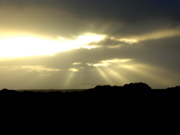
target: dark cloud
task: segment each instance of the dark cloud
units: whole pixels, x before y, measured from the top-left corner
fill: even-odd
[[[122,44],[124,44],[124,42],[116,40],[117,39],[112,39],[108,37],[98,42],[93,42],[88,45],[95,45],[108,46],[114,46]]]
[[[143,1],[145,0],[136,0],[132,1],[126,0],[95,0],[89,1],[85,1],[68,3],[67,1],[64,11],[65,10],[74,14],[76,17],[81,18],[84,20],[88,20],[88,22],[94,25],[94,30],[97,32],[102,32],[115,35],[120,35],[125,36],[133,34],[143,34],[152,31],[162,29],[167,29],[172,28],[178,25],[179,25],[180,7],[179,9],[180,2],[177,0],[164,0],[166,1],[149,0]]]
[[[6,22],[10,22],[9,25],[4,25],[11,28],[15,27],[21,30],[26,30],[43,34],[56,35],[74,35],[86,32],[104,33],[104,34],[125,36],[141,34],[147,33],[151,31],[155,31],[161,29],[168,29],[175,28],[179,25],[180,17],[180,7],[179,9],[180,1],[178,0],[139,0],[90,0],[92,1],[86,0],[42,0],[8,0],[6,1],[1,1],[1,3],[9,3],[7,4],[0,4],[6,7],[14,7],[16,11],[3,14],[16,16],[16,19],[9,18],[3,21]]]
[[[144,41],[143,43],[145,48],[146,52],[144,55],[144,56],[138,58],[138,60],[144,63],[148,63],[152,65],[158,65],[159,67],[166,68],[172,71],[176,71],[179,72],[180,65],[180,61],[178,59],[180,56],[180,54],[178,53],[180,49],[179,42],[180,44],[180,38],[178,35],[177,37],[173,37],[160,39]]]

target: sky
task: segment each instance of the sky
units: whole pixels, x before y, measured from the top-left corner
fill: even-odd
[[[115,85],[122,86],[125,84],[133,82],[142,82],[146,83],[152,88],[165,88],[180,85],[180,52],[180,0],[0,0],[0,89],[6,88],[11,89],[83,89],[95,87],[97,85]]]

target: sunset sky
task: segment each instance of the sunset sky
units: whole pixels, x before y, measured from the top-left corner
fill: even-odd
[[[165,88],[180,85],[180,0],[0,0],[0,89],[4,88],[13,89],[83,89],[95,87],[97,85],[117,85],[121,86],[127,83],[136,82],[142,82],[146,83],[153,88]]]

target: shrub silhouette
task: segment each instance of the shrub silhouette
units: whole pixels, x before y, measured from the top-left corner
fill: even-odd
[[[59,91],[53,91],[53,90],[48,92],[36,91],[23,91],[9,90],[5,88],[0,91],[0,95],[2,99],[3,96],[10,95],[17,96],[21,98],[22,97],[31,97],[28,99],[34,99],[37,97],[41,97],[45,99],[48,97],[48,98],[53,100],[56,99],[73,99],[73,97],[76,101],[79,98],[84,98],[84,99],[89,96],[92,97],[104,97],[107,99],[122,98],[130,96],[133,97],[137,97],[146,95],[155,96],[169,96],[173,95],[178,96],[180,95],[180,86],[173,87],[165,89],[157,90],[152,90],[150,86],[148,84],[141,82],[135,82],[137,83],[132,83],[126,84],[123,86],[119,86],[101,85],[97,85],[96,87],[77,92],[77,91],[65,92]],[[35,98],[30,98],[33,96]]]
[[[138,83],[134,83],[126,84],[123,86],[123,88],[128,89],[133,89],[136,90],[134,89],[139,90],[151,90],[151,87],[145,83],[139,82]]]

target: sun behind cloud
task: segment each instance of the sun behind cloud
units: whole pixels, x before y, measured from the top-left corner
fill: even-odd
[[[0,57],[21,57],[28,56],[47,55],[52,55],[56,53],[73,49],[83,48],[88,49],[96,48],[98,46],[92,46],[86,45],[92,42],[97,42],[105,38],[105,35],[101,35],[89,33],[85,33],[85,34],[77,36],[74,40],[71,40],[63,38],[62,37],[58,40],[52,40],[40,38],[35,37],[21,36],[10,38],[6,38],[0,39]]]

